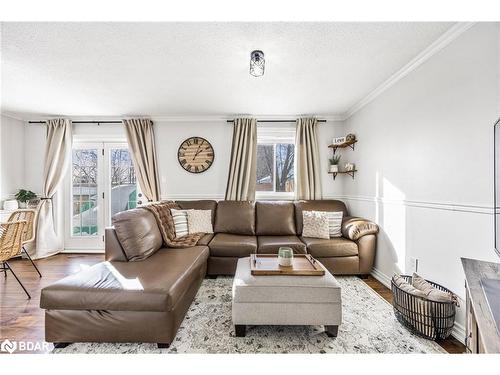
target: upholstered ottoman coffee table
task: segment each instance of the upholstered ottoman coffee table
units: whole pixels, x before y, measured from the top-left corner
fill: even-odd
[[[255,276],[251,274],[250,258],[240,258],[238,262],[232,290],[232,318],[235,328],[236,336],[241,337],[245,335],[247,325],[324,325],[328,336],[337,336],[339,326],[342,320],[341,287],[333,276],[326,270],[324,276],[285,276],[281,275],[265,276]]]

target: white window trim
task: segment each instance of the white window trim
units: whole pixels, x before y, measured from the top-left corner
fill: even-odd
[[[257,145],[274,145],[278,143],[288,143],[295,144],[295,131],[296,127],[295,124],[280,124],[278,125],[274,123],[262,123],[258,125],[257,132]],[[295,197],[295,192],[286,192],[264,191],[256,191],[255,195],[257,200],[293,200]],[[294,155],[294,180],[296,176],[296,161]],[[276,176],[276,161],[273,165],[274,170],[272,175]],[[276,160],[276,149],[274,146],[274,159]],[[276,182],[273,178],[273,184]]]

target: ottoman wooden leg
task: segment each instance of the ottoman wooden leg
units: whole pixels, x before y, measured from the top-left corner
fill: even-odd
[[[157,343],[157,347],[160,349],[168,349],[170,345],[167,343]]]
[[[337,337],[338,333],[338,330],[339,326],[337,325],[326,325],[325,327],[325,331],[328,336],[331,337]]]
[[[235,325],[235,333],[236,337],[245,337],[246,333],[246,325]]]

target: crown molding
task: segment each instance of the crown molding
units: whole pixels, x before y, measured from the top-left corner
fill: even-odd
[[[21,117],[17,114],[12,113],[8,112],[1,112],[0,114],[5,117],[20,121],[27,121]]]
[[[344,115],[344,120],[346,120],[391,87],[429,59],[447,46],[459,36],[476,24],[473,22],[459,22],[455,24],[430,45],[409,62],[396,72],[380,85],[351,107]]]

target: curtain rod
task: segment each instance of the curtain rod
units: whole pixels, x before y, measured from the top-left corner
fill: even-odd
[[[99,124],[97,125],[104,124],[120,124],[123,122],[121,121],[72,121],[73,124]],[[29,121],[30,124],[44,124],[47,122],[43,121]]]
[[[121,121],[72,121],[73,124],[99,124],[97,125],[104,124],[120,124],[123,122]],[[297,121],[295,120],[257,120],[258,123],[266,122],[269,123],[294,123]],[[44,124],[47,122],[43,121],[28,121],[29,124]],[[322,123],[324,123],[328,121],[326,120],[317,120],[317,122]],[[233,120],[227,120],[227,123],[232,123],[235,121]]]
[[[295,120],[257,120],[258,124],[260,122],[279,123],[294,123],[297,121]],[[326,120],[317,120],[317,122],[322,123],[324,123],[328,121]],[[233,120],[227,120],[227,123],[232,123],[235,121]]]

